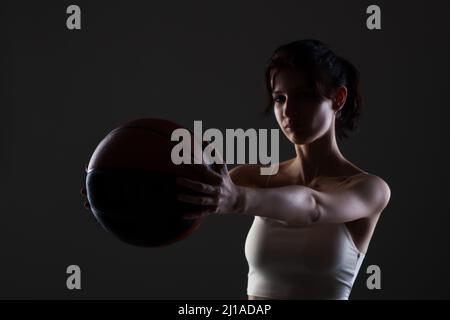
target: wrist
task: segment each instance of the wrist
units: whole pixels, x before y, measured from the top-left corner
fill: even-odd
[[[233,210],[233,213],[238,213],[245,214],[247,198],[247,188],[241,186],[237,186],[236,184],[236,193],[237,195],[235,203]]]

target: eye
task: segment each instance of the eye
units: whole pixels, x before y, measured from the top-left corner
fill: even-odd
[[[273,101],[277,103],[283,103],[285,101],[285,97],[281,95],[278,95],[273,97]]]

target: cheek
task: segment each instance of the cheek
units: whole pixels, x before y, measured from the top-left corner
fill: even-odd
[[[274,110],[274,114],[278,124],[279,128],[284,135],[289,139],[289,136],[290,134],[286,132],[282,125],[283,121],[283,117],[281,109],[275,107]]]
[[[283,117],[282,118],[282,113],[280,108],[274,107],[274,114],[276,118],[277,121],[280,125],[281,127],[281,121]]]
[[[329,107],[322,105],[321,107],[316,109],[317,110],[313,116],[312,127],[313,131],[321,131],[329,128],[330,127],[333,116],[332,112]]]

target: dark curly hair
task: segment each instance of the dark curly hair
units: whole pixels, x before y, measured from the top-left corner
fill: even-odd
[[[273,108],[272,91],[272,82],[275,71],[285,68],[292,69],[303,72],[307,82],[313,92],[317,97],[330,99],[334,94],[336,89],[340,86],[345,86],[347,89],[347,98],[345,104],[336,114],[336,136],[340,139],[348,137],[348,132],[354,131],[358,128],[357,124],[361,111],[362,103],[362,99],[360,91],[360,81],[359,72],[354,65],[347,60],[338,56],[325,44],[315,39],[307,39],[289,43],[281,46],[276,49],[267,63],[265,70],[265,80],[269,101],[264,113],[269,114]]]

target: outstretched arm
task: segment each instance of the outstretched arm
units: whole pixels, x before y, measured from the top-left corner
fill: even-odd
[[[212,173],[216,181],[215,185],[207,185],[196,181],[181,179],[180,184],[193,190],[199,192],[199,196],[179,194],[178,200],[216,208],[212,213],[234,213],[271,218],[291,226],[298,226],[302,227],[314,224],[344,223],[380,213],[388,203],[390,196],[390,191],[388,186],[382,179],[375,176],[367,176],[363,175],[342,185],[333,191],[318,191],[308,187],[299,185],[291,185],[273,188],[264,188],[254,187],[250,181],[244,181],[234,173],[232,182],[225,165],[218,173]],[[204,211],[193,215],[192,217],[211,213],[211,211]]]
[[[237,211],[244,214],[261,216],[278,220],[292,226],[307,226],[315,224],[343,223],[367,217],[381,212],[389,201],[390,191],[386,183],[381,179],[375,176],[368,176],[349,183],[333,191],[320,192],[308,187],[299,185],[292,185],[273,188],[265,188],[239,187],[241,195],[240,202],[237,206]]]

